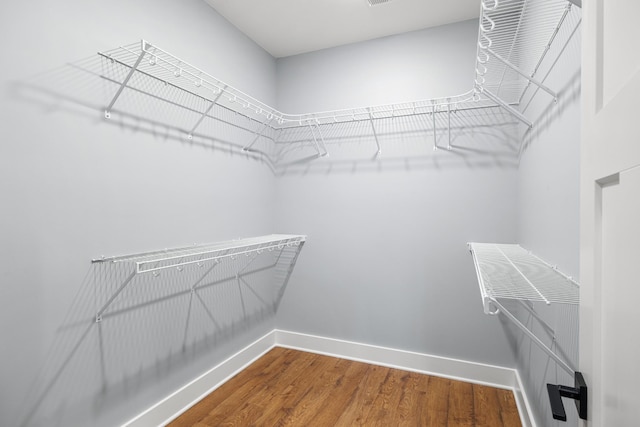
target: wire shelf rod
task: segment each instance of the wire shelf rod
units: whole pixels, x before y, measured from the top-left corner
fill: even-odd
[[[528,328],[523,324],[508,310],[499,302],[493,298],[492,302],[499,310],[503,314],[510,320],[542,350],[550,357],[564,370],[572,376],[575,374],[575,370],[570,366],[552,350],[545,344]]]

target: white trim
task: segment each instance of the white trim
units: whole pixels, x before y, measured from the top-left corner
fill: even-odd
[[[276,330],[276,346],[295,349],[383,366],[426,374],[506,389],[513,389],[515,385],[514,369],[425,354],[366,344],[287,331]]]
[[[524,385],[521,380],[518,370],[514,370],[515,374],[515,379],[516,383],[513,390],[516,403],[520,417],[523,427],[537,427],[531,406],[525,390]]]
[[[182,387],[143,412],[134,418],[123,424],[123,427],[165,426],[180,415],[248,366],[261,357],[275,346],[275,329],[265,335]]]
[[[520,377],[517,370],[503,367],[420,353],[294,332],[275,329],[181,388],[123,425],[127,427],[165,426],[203,398],[267,352],[276,346],[294,349],[399,369],[500,388],[513,391],[523,427],[536,427],[532,411]]]

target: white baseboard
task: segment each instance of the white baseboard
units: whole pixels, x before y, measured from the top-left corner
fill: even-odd
[[[513,389],[514,395],[520,416],[522,421],[523,427],[537,427],[534,416],[533,415],[533,411],[531,407],[522,382],[518,371],[514,369],[516,379],[515,377],[516,384]]]
[[[501,367],[418,353],[390,348],[298,333],[286,331],[276,330],[276,345],[311,352],[405,370],[502,388],[512,389],[514,385],[514,370]]]
[[[124,425],[128,427],[147,427],[167,424],[272,348],[278,346],[337,357],[458,380],[512,390],[514,394],[522,422],[524,427],[536,427],[525,391],[517,371],[513,369],[449,358],[341,340],[275,329],[172,394]]]
[[[197,378],[190,382],[123,425],[123,427],[140,427],[165,426],[184,412],[252,363],[274,347],[275,343],[275,329],[238,352],[228,358]]]

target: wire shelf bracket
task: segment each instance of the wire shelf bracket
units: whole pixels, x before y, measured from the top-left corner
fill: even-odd
[[[115,103],[122,92],[127,85],[129,81],[140,64],[146,53],[144,46],[145,42],[146,41],[142,40],[143,47],[139,55],[134,64],[125,78],[118,89],[113,98],[105,110],[105,118],[111,118],[111,111]]]
[[[560,357],[543,342],[499,301],[503,299],[519,301],[531,313],[536,313],[523,302],[528,301],[539,301],[547,305],[556,304],[564,304],[579,305],[579,284],[572,278],[561,272],[555,267],[516,244],[467,243],[473,259],[485,314],[494,315],[503,314],[563,369],[571,375],[575,375],[575,369]],[[546,322],[541,322],[544,328],[553,331]]]

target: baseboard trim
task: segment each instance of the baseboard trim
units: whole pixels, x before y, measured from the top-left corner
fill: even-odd
[[[513,390],[523,427],[536,427],[527,396],[517,370],[491,365],[354,342],[289,331],[275,329],[257,340],[126,423],[126,427],[164,426],[176,418],[192,406],[271,349],[276,346],[294,349],[410,371],[506,389]]]
[[[514,370],[512,369],[460,360],[379,346],[281,330],[276,330],[276,345],[283,347],[295,349],[378,365],[458,380],[501,388],[514,389]]]
[[[231,378],[261,357],[275,346],[275,329],[265,335],[190,382],[123,425],[123,427],[136,427],[165,426]]]
[[[515,375],[515,381],[516,383],[513,390],[520,417],[522,421],[523,427],[537,427],[534,416],[533,415],[533,411],[530,405],[525,389],[518,371],[514,369]]]

